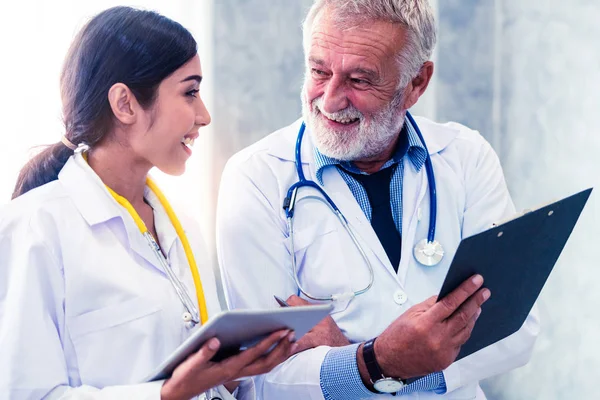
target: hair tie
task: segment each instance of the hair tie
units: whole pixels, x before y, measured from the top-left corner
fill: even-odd
[[[72,143],[64,134],[61,138],[61,141],[65,146],[74,151],[77,149],[77,146]]]

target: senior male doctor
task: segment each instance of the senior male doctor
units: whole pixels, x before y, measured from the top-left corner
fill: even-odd
[[[515,213],[496,153],[478,132],[456,123],[439,124],[422,118],[411,119],[407,112],[425,91],[433,73],[433,64],[429,61],[436,39],[434,18],[426,0],[316,0],[304,22],[304,45],[307,71],[302,92],[304,117],[233,156],[223,174],[217,216],[217,250],[230,308],[262,308],[276,306],[273,295],[285,298],[294,294],[312,302],[333,302],[333,313],[302,341],[304,350],[256,381],[260,399],[359,399],[359,398],[384,398],[396,394],[412,399],[486,399],[478,383],[482,379],[511,370],[528,362],[539,327],[535,313],[531,313],[518,333],[454,363],[461,346],[468,338],[480,312],[481,306],[492,294],[482,286],[482,277],[474,276],[438,304],[435,300],[460,240],[490,227],[493,223]],[[301,188],[288,199],[288,189],[298,181],[301,173],[315,185]],[[334,211],[336,206],[351,228],[349,233]],[[436,227],[434,240],[428,240],[432,219]],[[288,299],[293,305],[305,302],[294,296]],[[307,129],[298,141],[303,122]],[[431,196],[435,184],[437,196]]]

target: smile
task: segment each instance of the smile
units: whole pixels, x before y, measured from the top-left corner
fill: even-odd
[[[195,138],[188,137],[184,137],[181,141],[182,144],[191,150],[192,146],[193,147],[195,140]]]

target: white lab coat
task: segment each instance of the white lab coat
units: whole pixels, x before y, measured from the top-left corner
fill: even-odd
[[[95,399],[160,399],[161,382],[139,383],[191,334],[181,318],[185,310],[169,280],[128,212],[115,201],[80,154],[69,159],[57,180],[25,194],[0,210],[0,398],[5,399]],[[148,188],[145,196],[155,210],[155,225],[161,245],[177,275],[194,300],[196,291],[181,242],[158,200]],[[206,253],[196,225],[179,214],[197,262],[210,316],[220,311],[213,272],[205,257]],[[253,386],[240,391],[239,398],[253,398]],[[233,398],[223,387],[219,387],[222,399]]]
[[[422,118],[417,119],[430,153],[436,179],[438,206],[436,239],[445,247],[445,258],[436,267],[424,267],[417,263],[412,254],[415,243],[427,237],[429,218],[429,198],[425,168],[418,172],[405,156],[403,185],[401,262],[396,273],[369,222],[343,179],[335,168],[327,168],[323,174],[324,188],[345,216],[365,249],[374,269],[374,285],[368,292],[350,301],[339,301],[331,315],[351,342],[365,341],[379,334],[410,307],[438,293],[460,240],[490,227],[492,223],[515,213],[497,156],[480,134],[456,123],[437,124]],[[292,274],[289,237],[282,205],[287,189],[297,181],[294,152],[300,120],[236,154],[227,164],[222,179],[217,216],[217,238],[218,254],[229,306],[236,308],[276,307],[272,295],[283,297],[299,293]],[[318,296],[357,290],[365,287],[369,280],[368,268],[350,238],[329,208],[320,201],[308,199],[297,203],[294,222],[294,241],[300,281],[308,292]],[[535,309],[517,333],[477,353],[456,362],[443,372],[448,389],[446,395],[440,396],[430,392],[415,393],[404,397],[412,399],[486,399],[477,381],[524,365],[529,359],[539,329]],[[256,379],[258,397],[264,399],[323,399],[319,381],[321,364],[329,348],[322,346],[297,355],[266,375]],[[301,148],[304,171],[308,179],[316,181],[313,144],[308,129]],[[320,196],[315,189],[300,189],[299,197]]]

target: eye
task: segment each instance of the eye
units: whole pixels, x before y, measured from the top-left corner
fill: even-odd
[[[194,97],[196,98],[198,97],[199,89],[193,89],[187,92],[186,91],[186,96]]]
[[[365,86],[371,84],[367,81],[359,78],[350,78],[350,81],[354,84],[362,86]]]
[[[326,73],[323,71],[315,68],[311,68],[311,71],[313,75],[319,76],[321,77],[326,76]]]

